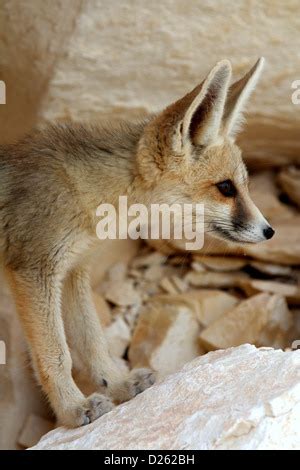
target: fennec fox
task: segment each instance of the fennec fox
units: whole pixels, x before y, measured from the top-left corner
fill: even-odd
[[[113,408],[112,401],[126,401],[155,382],[151,370],[138,369],[125,376],[109,355],[108,348],[92,302],[88,268],[90,259],[101,243],[96,235],[96,209],[100,203],[116,204],[120,195],[127,195],[129,204],[138,202],[147,205],[161,201],[169,203],[205,203],[205,220],[211,235],[222,239],[246,243],[254,243],[272,237],[273,230],[249,197],[247,173],[234,137],[241,118],[241,110],[255,85],[263,64],[262,58],[242,79],[230,86],[231,70],[230,62],[225,60],[218,63],[203,82],[182,98],[158,114],[150,116],[141,123],[111,123],[106,126],[86,126],[74,124],[52,125],[44,130],[36,131],[21,142],[0,148],[0,236],[5,267],[28,342],[36,375],[59,421],[68,426],[85,425]],[[93,396],[85,397],[72,379],[72,362],[68,344],[76,350],[95,388]]]

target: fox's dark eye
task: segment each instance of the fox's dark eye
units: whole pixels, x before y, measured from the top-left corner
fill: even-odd
[[[228,197],[234,197],[237,193],[237,191],[232,181],[230,180],[226,180],[224,181],[216,184],[216,185],[223,196]]]

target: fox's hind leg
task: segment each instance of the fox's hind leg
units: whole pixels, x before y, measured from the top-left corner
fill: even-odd
[[[53,408],[60,423],[73,427],[87,424],[112,409],[113,405],[107,397],[96,393],[87,398],[79,390],[72,378],[72,362],[65,336],[64,327],[60,309],[61,297],[60,280],[56,276],[41,269],[37,272],[31,270],[21,271],[6,270],[13,291],[18,311],[30,348],[33,364],[37,377]]]

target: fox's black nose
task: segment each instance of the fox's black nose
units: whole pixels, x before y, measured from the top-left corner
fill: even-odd
[[[267,240],[272,238],[275,232],[271,226],[268,227],[263,230],[263,234]]]

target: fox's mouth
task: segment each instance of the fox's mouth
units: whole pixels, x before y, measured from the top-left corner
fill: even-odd
[[[213,224],[213,230],[217,236],[217,237],[222,239],[223,240],[229,241],[234,243],[247,244],[253,244],[258,242],[258,240],[247,240],[240,238],[234,234],[234,232],[227,228],[221,227],[217,224]]]

